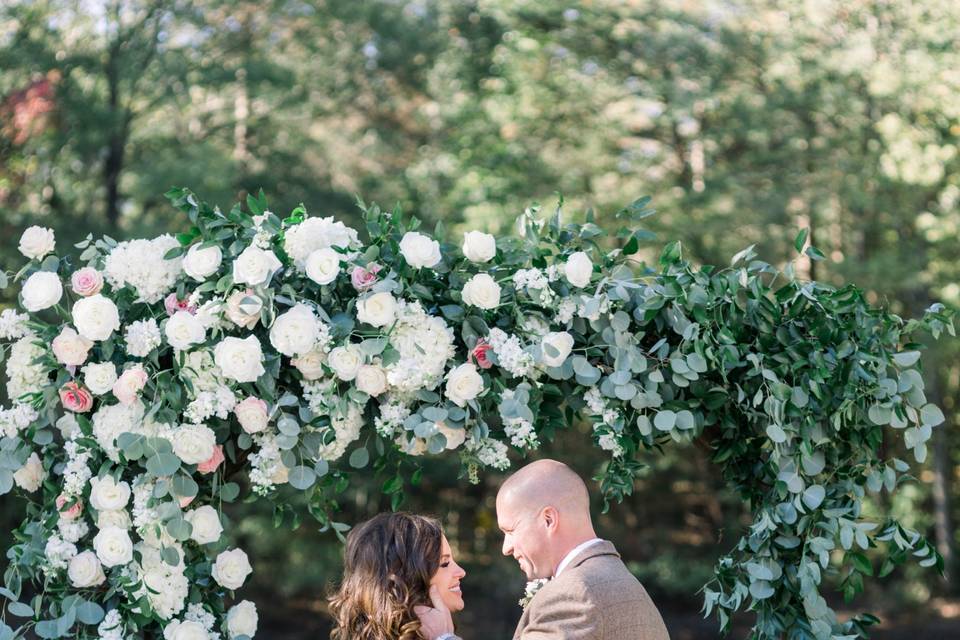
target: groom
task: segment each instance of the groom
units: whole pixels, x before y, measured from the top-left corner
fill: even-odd
[[[504,535],[503,553],[516,559],[528,580],[550,578],[525,608],[513,640],[669,640],[668,632],[658,611],[643,587],[624,565],[611,542],[596,538],[590,514],[587,488],[579,476],[561,462],[545,459],[529,464],[507,479],[497,495],[496,506],[498,525]],[[416,611],[422,623],[421,633],[429,640],[461,640],[453,632],[452,618],[435,589],[430,591],[434,606]]]

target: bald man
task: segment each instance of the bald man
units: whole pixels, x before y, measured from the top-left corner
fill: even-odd
[[[536,594],[524,610],[513,640],[669,640],[668,632],[659,613],[644,588],[625,566],[612,543],[596,537],[590,515],[588,491],[582,479],[567,466],[557,461],[545,459],[530,463],[508,478],[498,493],[496,503],[498,525],[504,535],[503,553],[516,559],[529,581],[542,578],[551,579]],[[417,611],[423,625],[421,631],[427,640],[462,640],[453,634],[452,616],[433,591],[434,608],[422,608]]]

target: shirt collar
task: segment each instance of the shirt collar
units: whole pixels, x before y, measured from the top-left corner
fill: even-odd
[[[603,542],[603,540],[599,538],[593,538],[582,543],[569,552],[563,559],[558,566],[554,574],[554,577],[559,576],[562,571],[569,565],[576,556],[589,547],[598,543]]]

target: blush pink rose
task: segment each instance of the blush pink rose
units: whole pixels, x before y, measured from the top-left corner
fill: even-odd
[[[92,267],[84,267],[73,273],[71,277],[71,285],[74,292],[79,295],[86,297],[94,295],[100,292],[103,285],[103,276],[98,270]]]
[[[488,369],[492,367],[492,363],[487,356],[487,352],[491,350],[492,346],[487,343],[485,339],[480,339],[470,353],[469,357],[470,361],[475,361],[477,365],[484,369]]]
[[[221,445],[215,445],[213,453],[211,457],[197,466],[197,471],[202,474],[212,473],[214,471],[223,463],[225,459]]]
[[[234,407],[234,412],[240,424],[244,431],[251,434],[260,432],[264,430],[269,422],[269,418],[267,410],[268,406],[266,402],[256,397],[248,397]]]
[[[351,273],[351,281],[354,287],[358,291],[365,291],[374,285],[377,281],[377,273],[382,269],[381,265],[374,263],[370,263],[367,268],[355,266]]]
[[[112,388],[113,393],[121,403],[129,405],[136,401],[138,394],[144,387],[148,379],[148,375],[144,369],[138,366],[125,370],[119,377],[114,384]]]
[[[59,335],[54,338],[51,345],[54,354],[58,361],[67,366],[75,367],[85,362],[93,345],[92,341],[80,335],[73,329],[69,327],[64,327]]]
[[[164,300],[165,309],[169,316],[171,316],[178,311],[186,311],[192,315],[196,313],[197,309],[196,305],[189,304],[189,299],[178,300],[176,293],[169,293]]]
[[[75,382],[71,381],[66,383],[59,391],[59,395],[62,403],[65,409],[71,411],[79,413],[85,413],[91,409],[93,402],[92,394],[86,389]]]
[[[181,508],[185,508],[190,504],[192,503],[195,498],[196,497],[181,497],[179,500],[179,504]]]
[[[82,502],[78,499],[69,509],[63,510],[64,505],[70,500],[66,495],[62,494],[56,498],[56,505],[61,518],[65,520],[74,520],[79,516],[82,510]]]

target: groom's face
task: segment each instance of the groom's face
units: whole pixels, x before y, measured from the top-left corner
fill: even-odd
[[[528,580],[551,577],[553,568],[549,561],[548,546],[549,541],[544,527],[540,526],[540,514],[536,511],[520,509],[508,499],[497,500],[498,525],[504,535],[503,554],[515,558]]]

